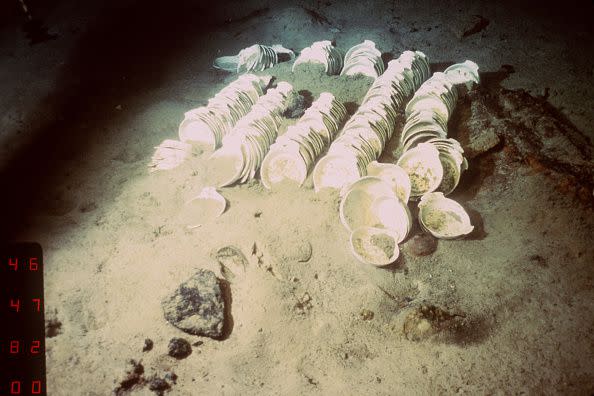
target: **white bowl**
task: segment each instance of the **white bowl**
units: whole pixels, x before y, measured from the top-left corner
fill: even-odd
[[[349,231],[362,226],[372,226],[381,227],[382,223],[381,218],[377,216],[377,213],[372,211],[373,202],[380,197],[389,197],[394,196],[391,186],[386,182],[380,178],[367,176],[360,179],[350,185],[341,191],[341,200],[339,210],[340,219],[345,228]]]
[[[350,240],[350,247],[353,254],[357,259],[363,263],[378,266],[384,266],[393,263],[399,257],[399,248],[397,242],[398,234],[393,230],[370,227],[361,227],[356,229],[351,233]]]
[[[419,204],[419,221],[422,228],[436,237],[443,239],[454,239],[469,234],[474,228],[471,223],[468,214],[460,204],[453,200],[445,197],[441,192],[436,192],[423,195]]]
[[[394,230],[399,236],[397,243],[401,242],[406,238],[412,227],[412,216],[406,204],[401,201],[398,197],[392,196],[383,196],[375,199],[372,204],[370,210],[370,216],[378,219],[378,223],[382,226],[376,226],[376,227]]]

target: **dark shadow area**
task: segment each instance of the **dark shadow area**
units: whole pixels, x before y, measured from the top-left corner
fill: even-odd
[[[448,62],[442,62],[430,63],[430,69],[431,73],[442,72],[448,67],[454,64],[456,62],[450,61],[446,61]]]
[[[232,315],[232,296],[230,283],[224,279],[219,279],[219,283],[221,288],[222,296],[225,304],[224,311],[224,323],[221,337],[217,338],[217,340],[222,341],[226,340],[231,334],[233,330],[234,325],[234,321]]]
[[[472,232],[464,237],[464,239],[469,240],[482,240],[489,235],[485,230],[483,218],[479,212],[469,207],[465,203],[464,207],[469,216],[471,224],[475,227]]]
[[[499,71],[491,72],[479,72],[480,80],[480,84],[478,88],[483,91],[492,91],[501,88],[501,83],[508,78],[511,74],[515,73],[515,68],[511,65],[505,64],[500,67]]]
[[[484,184],[486,179],[494,174],[495,170],[495,160],[494,156],[488,154],[469,161],[469,168],[462,173],[459,184],[450,197],[463,202],[472,200],[480,190]],[[497,151],[503,147],[503,143],[501,143],[492,150]]]
[[[301,6],[306,13],[311,17],[314,22],[320,25],[330,25],[332,24],[330,20],[324,15],[317,11],[307,7]]]
[[[39,19],[28,19],[23,25],[23,30],[31,45],[42,43],[49,40],[55,40],[58,36],[57,34],[53,34],[48,32],[48,27],[45,26],[43,21]]]
[[[407,267],[406,262],[407,261],[405,255],[403,255],[401,250],[400,253],[397,259],[392,263],[379,269],[387,271],[394,273],[404,273],[408,271]]]
[[[201,40],[209,40],[204,34],[220,25],[217,21],[216,10],[203,3],[186,1],[162,2],[155,3],[134,0],[123,3],[114,1],[106,5],[103,15],[98,16],[79,40],[77,45],[64,65],[62,74],[58,80],[58,88],[48,100],[51,110],[50,120],[31,133],[34,140],[17,153],[0,172],[0,180],[5,189],[0,202],[1,210],[0,215],[5,226],[0,230],[0,238],[8,239],[19,231],[35,213],[45,191],[63,182],[59,176],[70,166],[68,161],[77,158],[83,158],[89,146],[89,141],[100,139],[101,126],[114,122],[113,107],[137,96],[139,92],[147,91],[160,86],[172,62],[184,53],[185,49]],[[83,129],[80,125],[93,125],[93,129]],[[36,111],[31,111],[32,120],[38,116]],[[89,135],[90,130],[96,131],[94,136]]]
[[[345,102],[344,105],[347,111],[348,116],[351,117],[357,110],[359,106],[356,102]]]
[[[387,68],[388,62],[394,59],[395,57],[393,53],[391,52],[385,52],[381,54],[381,58],[386,68]]]
[[[452,321],[447,333],[444,338],[446,342],[452,343],[460,346],[473,345],[479,344],[485,341],[493,331],[493,327],[492,320],[485,316],[479,315],[475,317],[462,317],[457,320]]]
[[[305,109],[310,108],[314,100],[314,98],[311,92],[307,90],[301,90],[297,92],[302,96],[304,100],[303,105]]]

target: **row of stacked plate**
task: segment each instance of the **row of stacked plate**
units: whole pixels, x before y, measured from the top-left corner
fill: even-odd
[[[217,169],[217,187],[227,186],[236,182],[244,183],[254,177],[270,147],[276,139],[278,134],[278,129],[281,123],[281,115],[286,109],[291,95],[295,95],[293,88],[288,82],[279,82],[276,88],[269,89],[265,95],[260,97],[249,113],[242,118],[229,133],[222,138],[222,146],[212,154],[209,160]]]
[[[299,69],[301,65],[308,64],[320,64],[324,66],[325,72],[329,75],[335,75],[340,73],[343,67],[343,61],[344,53],[333,45],[329,40],[315,42],[309,47],[303,49],[293,64],[292,71],[294,72]]]
[[[341,75],[349,75],[362,74],[374,78],[380,76],[384,71],[385,66],[380,52],[373,41],[369,40],[364,40],[364,42],[350,48],[345,55],[344,60],[344,66],[341,72]]]
[[[288,182],[301,186],[319,155],[324,151],[333,140],[347,117],[347,111],[343,104],[337,100],[331,93],[323,92],[319,97],[305,112],[296,124],[288,127],[286,132],[277,139],[264,159],[260,172],[261,179],[265,187],[269,189],[281,183]]]
[[[400,157],[397,163],[408,173],[411,181],[411,197],[416,200],[427,193],[438,191],[446,195],[450,194],[457,186],[462,172],[468,168],[467,160],[463,156],[463,150],[459,142],[447,136],[448,121],[455,107],[458,96],[458,86],[469,82],[478,83],[478,66],[470,61],[451,66],[443,73],[436,73],[419,88],[405,109],[406,121],[400,139]]]
[[[366,168],[367,175],[349,184],[341,190],[340,220],[350,233],[350,247],[354,256],[364,263],[381,266],[386,265],[396,260],[399,254],[398,244],[406,238],[412,227],[412,216],[407,204],[410,197],[417,198],[422,196],[419,205],[419,220],[422,229],[439,238],[455,238],[470,233],[473,229],[469,216],[461,205],[438,192],[430,192],[440,188],[449,194],[459,182],[461,170],[467,167],[460,144],[453,139],[447,139],[447,122],[455,106],[458,94],[457,89],[463,84],[470,88],[470,83],[478,83],[478,67],[469,61],[451,66],[443,73],[437,73],[419,86],[405,110],[407,120],[400,138],[400,150],[404,153],[396,164],[381,164],[374,161],[369,163]],[[430,169],[437,180],[429,179],[432,183],[429,187],[422,177],[426,177],[422,169]]]
[[[390,61],[386,72],[375,80],[364,98],[361,105],[353,116],[348,120],[339,136],[331,145],[326,156],[319,161],[313,171],[314,187],[316,192],[324,188],[335,188],[339,189],[365,175],[368,164],[378,158],[382,152],[387,141],[391,138],[394,128],[397,111],[427,77],[429,73],[429,66],[426,56],[420,52],[405,51],[398,59]]]
[[[240,119],[250,112],[252,107],[266,91],[267,87],[271,80],[271,76],[258,76],[251,74],[244,74],[224,88],[212,98],[208,102],[206,106],[193,109],[185,113],[184,118],[179,127],[178,133],[180,141],[205,145],[214,150],[221,146],[223,138],[235,125]]]
[[[213,64],[215,68],[231,72],[242,73],[253,71],[262,71],[277,64],[278,63],[294,59],[295,55],[293,51],[284,47],[280,44],[276,44],[271,46],[258,44],[253,45],[243,49],[236,55],[216,58]]]

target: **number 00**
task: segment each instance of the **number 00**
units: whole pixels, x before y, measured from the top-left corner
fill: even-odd
[[[21,393],[21,381],[12,381],[10,387],[10,393],[14,395],[20,395]],[[39,380],[35,380],[37,381],[32,381],[31,386],[31,393],[34,394],[41,394],[41,381]]]

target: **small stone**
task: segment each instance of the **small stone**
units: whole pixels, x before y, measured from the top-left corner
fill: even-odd
[[[166,380],[174,384],[176,384],[177,379],[178,377],[175,373],[171,372],[167,372],[164,377],[165,379]]]
[[[428,234],[423,233],[423,234],[416,235],[407,243],[410,253],[416,256],[426,256],[434,253],[437,248],[437,239],[432,236]]]
[[[295,304],[295,308],[300,314],[304,314],[313,308],[312,299],[308,292],[305,292],[302,297],[298,299],[297,303]]]
[[[308,241],[303,241],[303,242],[299,247],[298,253],[296,258],[298,262],[306,262],[311,258],[312,254],[312,247],[310,242]]]
[[[170,388],[170,385],[164,379],[160,378],[155,378],[150,381],[149,385],[149,389],[153,391],[160,392],[162,392]]]
[[[362,309],[360,313],[360,316],[362,320],[369,321],[373,319],[374,317],[374,312],[368,309]]]
[[[145,352],[152,350],[153,346],[153,342],[151,339],[147,338],[146,340],[145,338],[143,349],[142,351]]]
[[[192,353],[192,349],[190,343],[186,340],[182,338],[172,338],[169,343],[168,348],[168,354],[173,357],[177,359],[182,359],[188,357]]]
[[[220,281],[212,271],[201,269],[188,280],[180,285],[177,290],[165,298],[162,303],[165,319],[173,325],[187,333],[215,338],[222,338],[225,319],[225,304]]]

